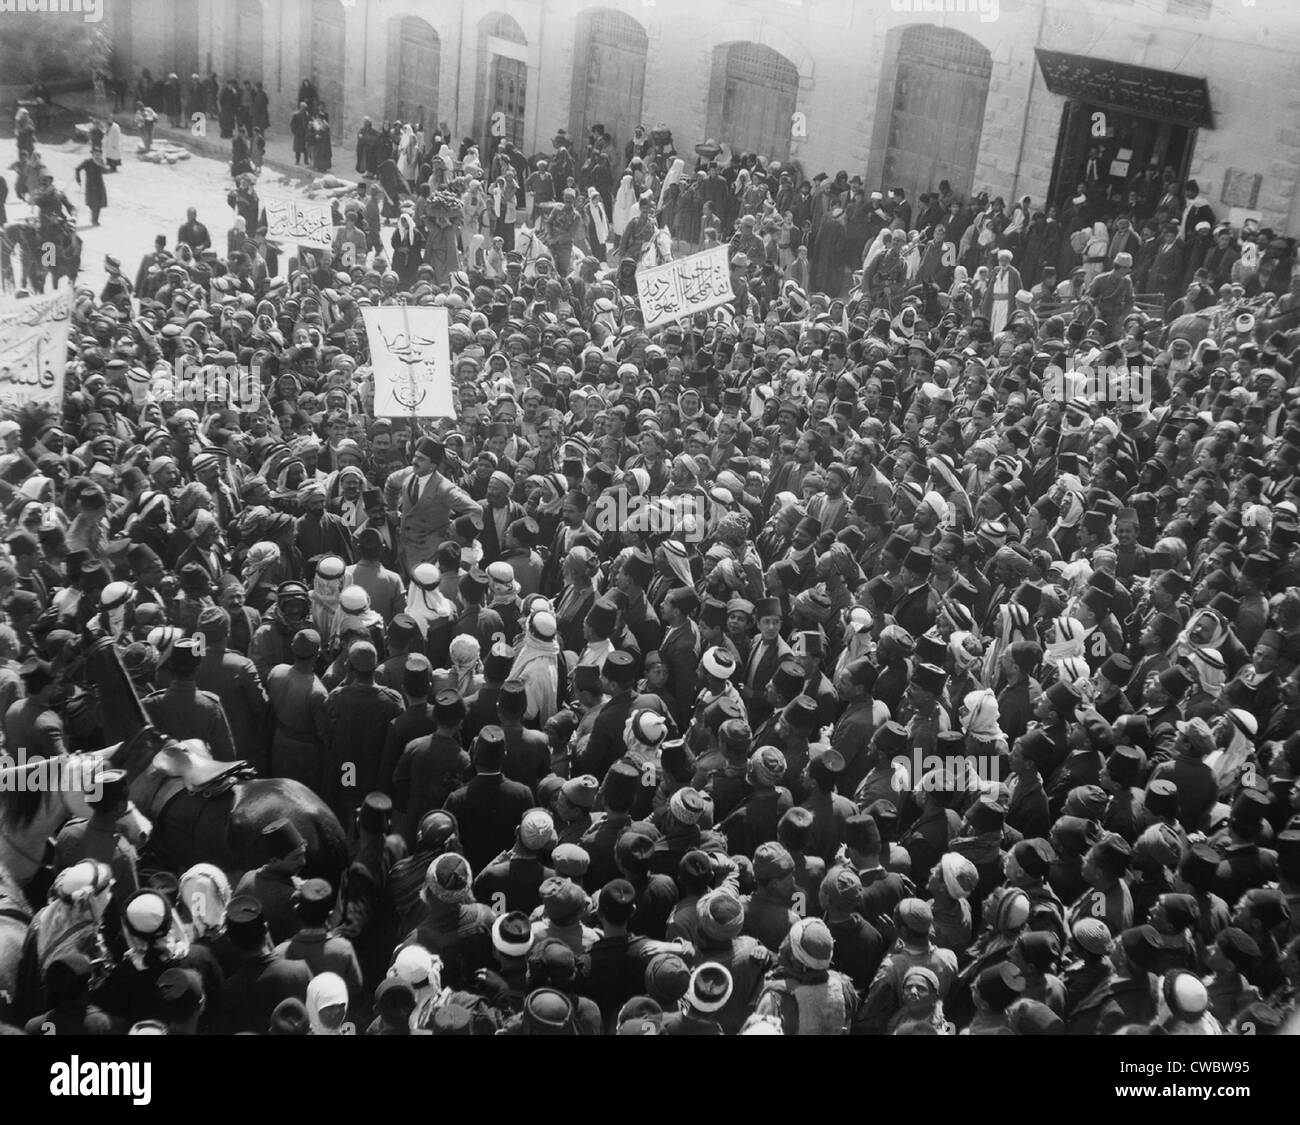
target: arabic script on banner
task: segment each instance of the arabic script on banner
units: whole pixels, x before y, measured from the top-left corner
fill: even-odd
[[[453,397],[447,310],[440,307],[386,307],[363,309],[375,382],[375,415],[382,417],[409,417],[450,418],[455,416]]]
[[[63,398],[65,369],[72,303],[71,289],[49,296],[28,298],[0,303],[0,405],[17,407],[33,402],[47,402],[61,408]]]
[[[638,295],[646,327],[652,328],[664,323],[681,319],[728,302],[735,298],[730,279],[727,245],[719,247],[637,273]]]
[[[333,245],[334,231],[330,204],[289,198],[262,198],[268,225],[267,236],[269,240],[325,249],[331,249]]]

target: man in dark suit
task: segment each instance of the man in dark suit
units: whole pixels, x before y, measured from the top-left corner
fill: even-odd
[[[500,689],[497,702],[499,723],[505,735],[506,747],[503,771],[506,777],[526,785],[534,792],[542,778],[551,772],[549,741],[547,735],[541,731],[525,729],[523,722],[527,704],[526,693],[523,681],[507,679]]]
[[[914,637],[919,637],[935,624],[938,604],[938,597],[928,583],[932,560],[930,550],[914,546],[908,551],[901,573],[905,592],[893,608],[892,613],[897,623]]]
[[[465,741],[470,744],[485,726],[498,724],[497,704],[503,684],[508,677],[513,664],[513,654],[507,645],[499,643],[494,645],[482,662],[484,681],[473,701],[469,704],[468,713],[462,731]]]
[[[1258,847],[1257,840],[1270,806],[1269,797],[1257,790],[1248,788],[1242,790],[1233,803],[1227,826],[1227,840],[1220,846],[1224,857],[1218,868],[1214,890],[1226,902],[1235,903],[1249,890],[1264,887],[1278,880],[1278,859],[1276,850]]]
[[[402,471],[399,480],[389,483],[397,485],[401,518],[401,549],[403,561],[408,572],[421,563],[432,560],[438,548],[447,537],[451,522],[458,517],[480,512],[479,505],[462,489],[441,473],[446,451],[441,443],[426,436],[417,442],[410,468]]]
[[[380,763],[377,785],[379,791],[391,794],[393,772],[404,750],[412,741],[433,734],[436,728],[433,705],[429,698],[432,667],[427,657],[417,653],[405,655],[402,667],[401,690],[406,702],[406,709],[390,722]],[[399,818],[407,812],[399,809]]]
[[[599,780],[603,779],[610,766],[625,753],[624,729],[635,699],[636,660],[630,653],[616,649],[605,658],[603,677],[609,697],[597,716],[587,745],[572,767],[573,775],[590,774]]]
[[[482,562],[484,566],[501,558],[507,528],[516,521],[525,517],[526,513],[523,506],[509,498],[513,484],[508,475],[500,471],[493,471],[488,483],[486,497],[479,505],[482,509],[484,526],[479,538],[483,554]]]
[[[366,521],[362,528],[357,531],[358,536],[367,528],[373,528],[378,532],[380,539],[380,561],[385,568],[395,571],[399,569],[401,557],[400,552],[401,533],[398,518],[389,513],[380,489],[368,489],[363,492],[363,504],[365,509]]]
[[[783,658],[793,655],[791,648],[780,636],[782,618],[780,602],[775,598],[767,598],[758,602],[755,608],[760,634],[753,642],[738,685],[741,696],[747,707],[751,726],[757,726],[772,712],[772,705],[766,700],[766,690]]]
[[[1028,684],[1041,659],[1042,651],[1037,643],[1030,641],[1016,641],[1001,655],[1000,670],[1006,685],[998,696],[999,724],[1007,739],[1012,744],[1025,733],[1033,716],[1033,705]]]
[[[482,871],[503,851],[511,847],[523,815],[535,802],[529,787],[504,777],[505,737],[500,726],[486,726],[480,733],[474,751],[473,761],[477,775],[449,796],[445,803],[446,810],[456,817],[464,854],[474,870]]]
[[[1200,223],[1207,223],[1213,228],[1215,221],[1215,214],[1208,200],[1201,195],[1198,183],[1193,180],[1188,180],[1185,185],[1185,209],[1182,218],[1182,235],[1184,239],[1190,239]]]
[[[598,553],[602,547],[601,535],[586,522],[587,501],[581,492],[572,491],[564,497],[561,508],[561,521],[552,539],[550,552],[544,566],[541,581],[541,593],[551,597],[561,591],[563,584],[562,565],[570,550],[579,545],[583,545]]]
[[[690,616],[700,608],[699,596],[689,587],[679,587],[669,592],[664,599],[662,607],[667,630],[658,650],[661,659],[667,670],[667,680],[662,694],[680,731],[685,730],[689,723],[695,698],[698,691],[698,673],[701,644],[698,628]]]
[[[229,723],[236,758],[251,762],[262,771],[266,767],[267,696],[256,668],[248,658],[227,649],[231,621],[230,614],[222,607],[210,606],[200,611],[197,626],[207,643],[194,679],[199,691],[216,694]]]
[[[875,730],[875,702],[872,694],[879,671],[868,659],[861,658],[851,662],[838,674],[835,686],[837,694],[846,707],[834,725],[831,740],[831,748],[839,753],[846,766],[837,781],[837,788],[842,787],[846,793],[853,793],[868,773],[874,760],[868,748]]]
[[[624,614],[625,625],[631,632],[642,654],[656,650],[663,635],[662,626],[654,609],[647,601],[645,591],[653,576],[653,560],[640,552],[635,551],[624,558],[615,578],[616,586],[627,598],[627,607]]]

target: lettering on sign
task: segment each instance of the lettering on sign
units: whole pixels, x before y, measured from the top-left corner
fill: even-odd
[[[652,328],[665,323],[681,319],[728,302],[734,298],[730,277],[727,245],[719,247],[637,273],[638,295],[646,327]]]

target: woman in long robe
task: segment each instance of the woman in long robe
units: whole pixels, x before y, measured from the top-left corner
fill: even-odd
[[[626,174],[622,177],[614,203],[614,208],[611,218],[611,232],[616,239],[620,239],[628,223],[638,212],[638,205],[632,175]]]

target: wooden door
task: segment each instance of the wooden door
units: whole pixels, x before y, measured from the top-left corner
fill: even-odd
[[[427,138],[436,127],[440,65],[440,47],[438,37],[433,28],[422,19],[408,17],[401,20],[397,53],[397,76],[395,104],[392,116],[404,123],[423,123]]]
[[[263,17],[261,3],[257,0],[239,0],[237,13],[236,54],[236,77],[256,83],[263,80]]]
[[[739,43],[721,49],[726,51],[719,125],[714,135],[730,144],[736,154],[750,152],[783,161],[789,158],[790,136],[798,89],[798,75],[794,65],[775,51],[757,43]]]
[[[494,118],[500,112],[501,129],[500,140],[509,140],[518,148],[522,148],[524,132],[527,75],[525,61],[493,55],[489,78],[488,143],[484,151],[493,151],[496,146],[492,143]]]
[[[581,97],[575,99],[577,114],[572,124],[574,145],[579,155],[585,151],[586,136],[593,125],[601,123],[612,140],[615,174],[621,170],[623,149],[641,120],[648,39],[644,31],[631,17],[606,9],[599,9],[580,25],[575,56],[586,61]]]
[[[936,189],[941,180],[948,180],[957,194],[967,195],[972,189],[991,71],[991,56],[979,43],[959,31],[919,25],[905,30],[900,47],[883,181],[885,189],[902,186],[913,201],[921,193]]]
[[[345,132],[344,118],[345,38],[345,14],[339,0],[315,0],[312,23],[311,42],[312,79],[329,116],[334,144],[338,145]]]
[[[173,8],[174,30],[174,45],[173,70],[183,81],[189,79],[192,74],[200,73],[198,41],[198,0],[177,0]]]

